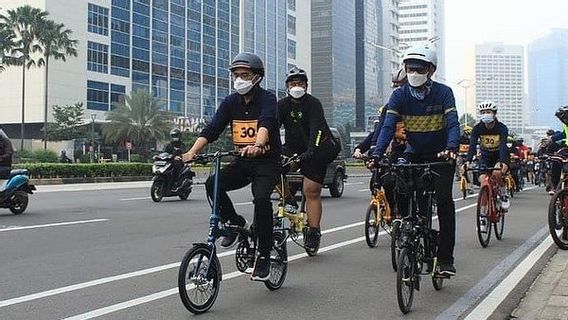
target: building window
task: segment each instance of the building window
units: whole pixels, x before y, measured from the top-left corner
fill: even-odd
[[[113,84],[111,84],[110,87],[111,88],[110,95],[111,109],[114,109],[114,104],[117,103],[123,103],[125,99],[124,97],[125,95],[125,86]]]
[[[292,11],[296,11],[296,1],[294,0],[289,0],[287,1],[288,5],[288,9]]]
[[[87,83],[87,109],[93,110],[108,111],[109,107],[109,84],[102,82],[92,81],[88,80]]]
[[[91,71],[103,73],[108,73],[108,45],[98,43],[89,41],[88,44],[87,58],[88,64],[88,70]]]
[[[296,19],[294,16],[290,15],[288,15],[288,22],[287,20],[288,32],[289,34],[296,35]]]
[[[104,35],[108,35],[109,9],[89,3],[88,6],[88,31],[94,33]]]
[[[288,58],[292,59],[296,59],[296,43],[294,40],[288,39]]]

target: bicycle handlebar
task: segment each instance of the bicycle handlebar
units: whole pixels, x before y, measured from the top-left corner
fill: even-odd
[[[229,156],[240,156],[240,152],[232,150],[234,151],[219,151],[212,153],[199,154],[195,156],[195,158],[189,161],[183,161],[186,163],[191,163],[193,162],[201,164],[206,164],[218,158]]]

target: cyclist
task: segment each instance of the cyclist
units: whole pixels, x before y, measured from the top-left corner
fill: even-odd
[[[277,101],[276,96],[260,86],[265,72],[263,61],[255,54],[244,52],[236,55],[232,61],[229,69],[231,73],[236,92],[227,96],[221,103],[210,123],[201,131],[200,135],[188,152],[183,155],[183,161],[192,160],[207,144],[215,141],[229,124],[231,126],[233,143],[241,155],[222,168],[219,174],[219,212],[222,222],[247,228],[248,222],[237,213],[226,191],[241,189],[251,183],[253,197],[255,222],[258,238],[259,255],[255,262],[252,279],[262,281],[268,279],[270,271],[269,255],[272,245],[273,214],[270,196],[279,178],[280,166],[281,144],[279,135]],[[237,233],[224,237],[220,246],[229,247],[237,242]],[[209,177],[205,184],[209,198],[213,198],[213,177]]]
[[[519,146],[519,142],[512,137],[508,137],[507,145],[510,158],[509,167],[509,171],[515,183],[516,189],[515,191],[519,191],[521,180],[522,161],[520,156],[521,152]]]
[[[285,143],[283,147],[283,153],[288,155],[299,154],[300,162],[300,171],[304,177],[303,186],[303,191],[306,198],[306,209],[308,216],[308,228],[306,232],[305,244],[308,249],[313,250],[319,247],[321,234],[320,227],[322,208],[321,192],[328,165],[337,157],[341,149],[340,143],[333,136],[326,121],[321,103],[318,99],[306,92],[308,87],[308,76],[304,70],[295,66],[289,70],[285,81],[287,86],[288,96],[278,101],[279,121],[285,131]],[[286,202],[290,204],[290,199]]]
[[[500,170],[493,171],[493,175],[498,182],[501,189],[501,206],[506,210],[509,206],[509,202],[504,182],[503,175],[507,173],[509,168],[509,154],[507,146],[508,132],[508,127],[496,118],[497,108],[496,104],[491,101],[485,101],[478,105],[478,109],[481,115],[481,121],[475,125],[472,132],[469,151],[466,160],[470,163],[477,151],[477,144],[479,140],[480,149],[479,168],[499,168]],[[482,174],[481,181],[485,178]]]
[[[380,161],[395,132],[397,119],[401,117],[406,126],[407,141],[406,156],[411,160],[418,163],[438,161],[438,154],[442,152],[451,157],[455,158],[459,142],[459,123],[452,89],[431,79],[437,67],[437,59],[436,52],[428,45],[417,45],[407,49],[403,57],[403,63],[407,74],[408,82],[393,92],[389,100],[384,124],[378,137],[376,147],[373,154],[376,162]],[[434,182],[440,229],[438,259],[440,263],[438,273],[448,276],[455,275],[454,259],[453,254],[455,242],[455,207],[452,197],[452,190],[455,165],[438,166],[434,169],[439,175]],[[425,201],[420,201],[420,211],[425,212]]]
[[[561,147],[566,147],[566,142],[568,138],[568,106],[562,106],[555,112],[555,116],[563,123],[563,130],[559,132],[556,132],[550,136],[550,142],[554,142],[548,144],[547,153],[556,152],[560,151]],[[551,175],[551,184],[549,192],[552,196],[555,192],[560,180],[562,165],[557,162],[552,162]],[[561,144],[556,144],[555,142],[559,142]]]
[[[465,162],[465,158],[469,149],[470,140],[472,129],[469,125],[465,125],[463,129],[463,133],[460,137],[459,142],[458,156],[456,160],[456,180],[459,182],[463,173],[462,166]],[[467,174],[466,177],[467,179]],[[469,178],[468,181],[469,183]]]

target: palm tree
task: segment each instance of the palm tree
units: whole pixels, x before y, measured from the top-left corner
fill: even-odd
[[[126,95],[124,102],[114,104],[114,109],[108,114],[107,119],[109,122],[103,125],[103,134],[107,142],[130,141],[140,150],[140,154],[144,159],[147,155],[147,143],[156,140],[163,140],[171,128],[170,113],[163,111],[163,102],[151,95],[148,91],[142,90],[135,90],[130,96]]]
[[[5,55],[11,51],[15,44],[14,41],[14,35],[11,31],[0,25],[0,72],[4,71],[5,70],[4,63],[5,65],[5,61],[4,59]]]
[[[38,67],[45,65],[45,73],[44,126],[44,149],[47,149],[47,126],[48,104],[48,82],[49,62],[50,58],[57,60],[61,60],[65,63],[67,55],[77,57],[77,48],[78,40],[69,39],[72,32],[71,30],[65,28],[64,24],[59,24],[51,20],[47,20],[43,25],[39,33],[38,39],[43,48],[43,57],[38,60]]]
[[[6,65],[22,66],[22,101],[21,144],[20,149],[23,150],[24,140],[25,106],[25,71],[35,66],[36,62],[32,54],[38,52],[42,52],[42,49],[38,42],[38,36],[41,26],[45,23],[45,19],[48,13],[37,8],[36,9],[28,5],[19,7],[14,10],[8,10],[6,15],[0,15],[0,29],[10,30],[13,35],[15,45],[10,51],[10,56],[4,57]]]

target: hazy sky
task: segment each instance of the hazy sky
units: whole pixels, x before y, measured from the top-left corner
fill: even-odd
[[[475,44],[490,41],[498,41],[508,44],[518,44],[525,45],[538,38],[546,35],[550,28],[568,28],[568,0],[445,0],[446,42],[446,74],[447,84],[452,86],[460,80],[466,78],[464,64],[474,62],[469,58],[464,57],[464,53],[472,53]]]

